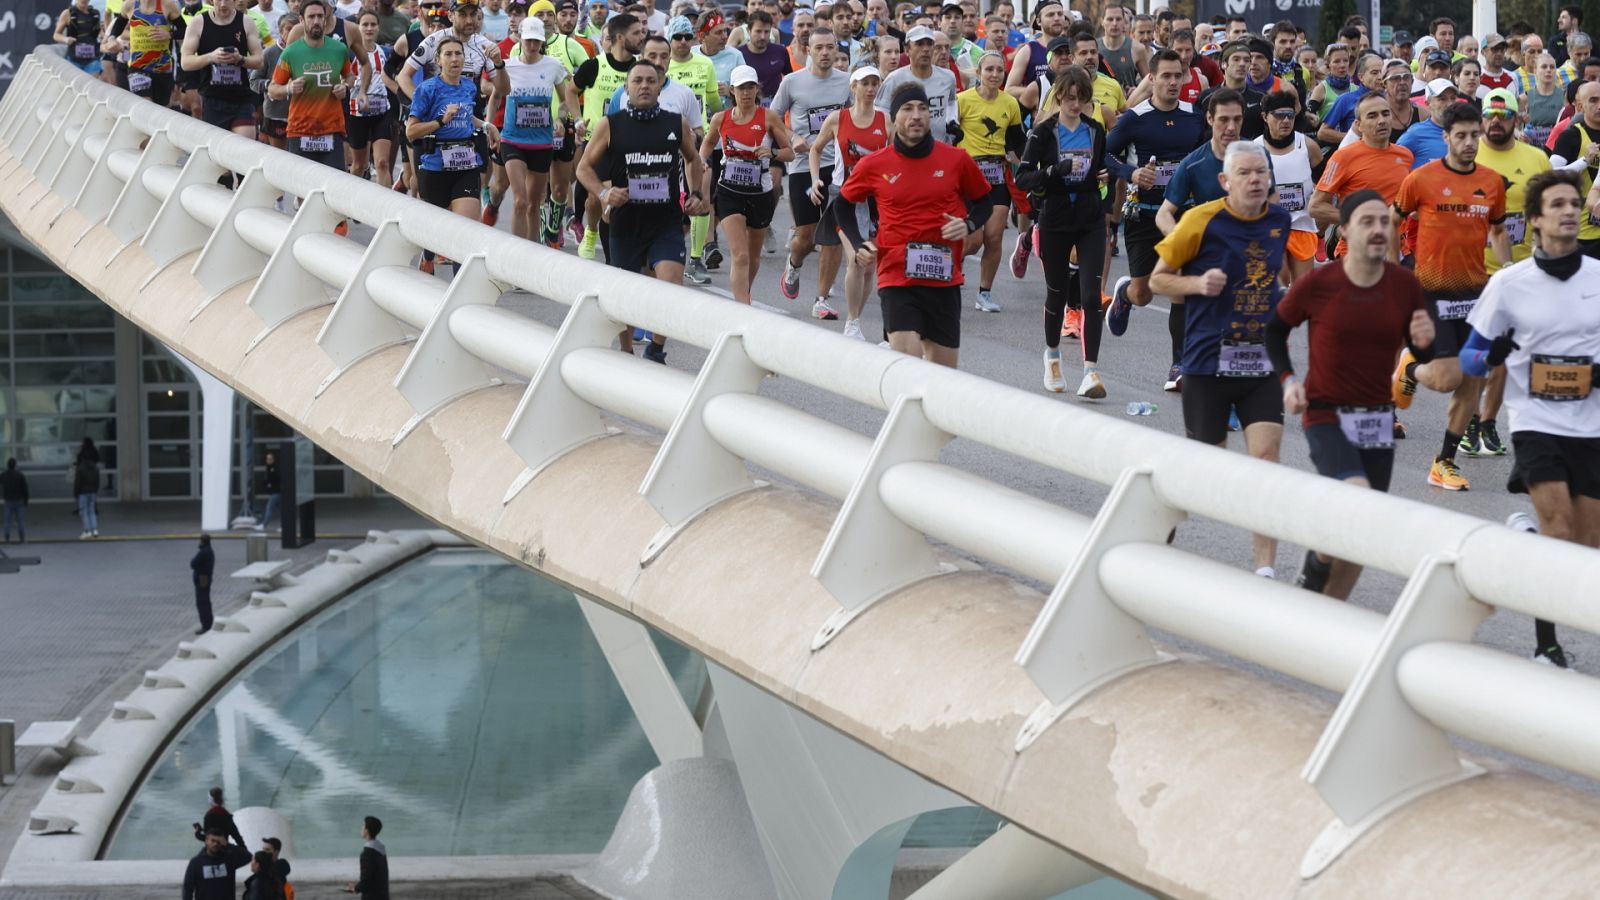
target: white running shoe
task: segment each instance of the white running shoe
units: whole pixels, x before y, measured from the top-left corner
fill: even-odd
[[[1538,527],[1536,521],[1526,513],[1521,511],[1510,514],[1505,523],[1507,527],[1516,530],[1538,534]]]
[[[859,319],[850,319],[845,322],[843,330],[843,336],[850,339],[865,342],[865,338],[860,324]]]
[[[1002,309],[999,303],[993,300],[991,291],[981,290],[977,292],[975,303],[975,309],[980,312],[997,313]]]
[[[1257,576],[1269,579],[1276,579],[1276,572],[1274,568],[1270,566],[1258,568],[1255,572]]]
[[[1043,384],[1046,390],[1058,393],[1064,392],[1066,387],[1061,365],[1061,354],[1059,348],[1054,349],[1046,349],[1043,354],[1044,370]]]
[[[1075,395],[1081,399],[1091,399],[1096,400],[1105,398],[1107,393],[1097,370],[1089,369],[1085,372]]]
[[[764,239],[763,248],[764,255],[771,256],[776,254],[777,250],[777,244],[774,234],[769,230]]]

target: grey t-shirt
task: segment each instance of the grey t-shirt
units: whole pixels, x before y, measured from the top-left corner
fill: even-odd
[[[946,129],[946,125],[956,113],[956,83],[954,74],[946,68],[933,67],[928,78],[917,78],[909,65],[900,67],[883,80],[874,103],[876,108],[888,112],[890,108],[890,102],[896,90],[907,84],[920,84],[927,95],[930,112],[930,132],[936,140],[951,144],[951,138]]]
[[[830,69],[826,77],[818,76],[809,68],[784,76],[770,107],[775,114],[782,115],[789,112],[789,128],[810,143],[820,131],[830,112],[848,107],[850,101],[849,74],[836,68]],[[796,159],[786,164],[786,172],[793,173],[810,171],[806,154],[797,154]],[[834,166],[835,150],[831,141],[821,154],[821,168]]]

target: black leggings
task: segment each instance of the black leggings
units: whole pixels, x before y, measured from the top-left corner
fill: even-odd
[[[1044,268],[1047,292],[1045,307],[1045,338],[1047,347],[1058,348],[1065,311],[1069,304],[1084,311],[1081,340],[1084,361],[1097,362],[1102,330],[1101,282],[1106,240],[1105,220],[1101,218],[1091,227],[1081,230],[1051,230],[1039,227],[1039,256]],[[1077,251],[1077,298],[1072,297],[1069,258],[1073,248]]]

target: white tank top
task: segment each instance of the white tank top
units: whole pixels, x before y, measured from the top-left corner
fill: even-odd
[[[1279,156],[1266,142],[1264,135],[1254,140],[1267,150],[1271,163],[1274,181],[1277,187],[1279,205],[1292,215],[1291,230],[1316,233],[1317,228],[1308,211],[1309,200],[1314,189],[1314,185],[1305,134],[1295,132],[1292,150]]]

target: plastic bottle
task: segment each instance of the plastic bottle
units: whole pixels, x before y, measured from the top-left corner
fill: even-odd
[[[1145,401],[1129,402],[1126,408],[1126,414],[1130,416],[1148,416],[1153,414],[1158,411],[1159,405]]]

